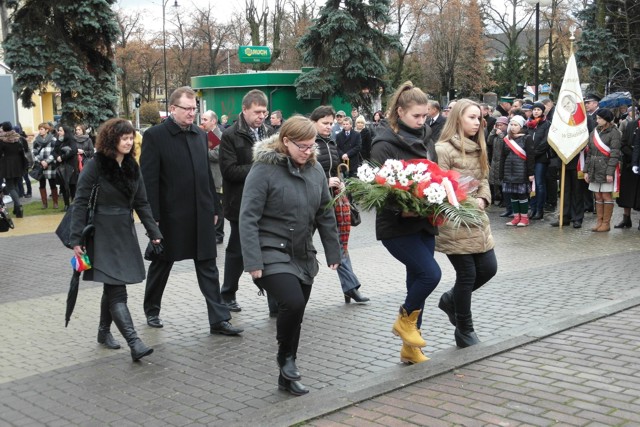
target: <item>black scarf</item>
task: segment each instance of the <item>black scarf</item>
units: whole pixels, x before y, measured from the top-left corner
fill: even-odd
[[[130,200],[137,189],[137,184],[139,172],[139,167],[134,158],[129,154],[124,157],[121,165],[113,158],[108,157],[101,153],[96,153],[95,158],[100,175],[123,194]]]

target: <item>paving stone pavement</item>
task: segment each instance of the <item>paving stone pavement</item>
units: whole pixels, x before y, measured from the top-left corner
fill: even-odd
[[[70,251],[63,249],[52,232],[20,236],[5,232],[0,238],[0,325],[0,425],[290,425],[347,407],[347,411],[380,407],[379,396],[408,384],[441,375],[392,393],[413,393],[425,398],[425,408],[444,410],[431,402],[439,393],[423,397],[411,387],[441,391],[452,378],[448,372],[457,368],[456,384],[475,379],[520,386],[521,378],[510,380],[516,374],[503,357],[520,361],[527,354],[550,358],[546,365],[560,367],[553,359],[552,345],[558,337],[628,313],[630,318],[617,324],[633,326],[634,306],[640,304],[640,232],[636,228],[600,233],[589,233],[590,217],[581,230],[551,228],[547,219],[524,229],[507,228],[494,207],[491,216],[499,265],[498,275],[474,295],[474,320],[483,345],[456,351],[452,328],[443,313],[436,308],[439,295],[453,284],[454,272],[444,255],[436,255],[444,273],[440,286],[427,301],[423,332],[428,343],[426,352],[433,360],[410,368],[399,363],[400,341],[389,332],[404,293],[404,268],[374,239],[372,214],[364,213],[362,225],[353,230],[350,248],[354,269],[372,303],[344,305],[336,273],[321,267],[305,317],[298,363],[311,394],[296,399],[276,389],[275,321],[267,316],[266,302],[246,275],[241,280],[238,299],[244,310],[234,315],[233,323],[246,329],[242,337],[209,336],[205,307],[190,261],[175,264],[163,302],[164,329],[147,328],[142,310],[143,285],[129,286],[129,305],[140,336],[157,351],[139,363],[131,363],[127,350],[107,350],[95,343],[101,285],[82,281],[78,303],[69,327],[64,329],[64,308],[70,272]],[[468,413],[460,411],[436,417],[447,425],[478,425],[494,423],[485,417],[505,414],[482,408],[479,398],[476,409],[484,418],[456,418]],[[505,372],[487,380],[490,369],[478,364],[491,362]],[[538,425],[514,416],[507,425]],[[335,422],[341,411],[310,423]],[[218,267],[224,266],[224,246],[219,245]],[[563,351],[580,354],[584,352],[576,343]],[[366,425],[368,419],[355,417],[349,425]],[[384,426],[410,422],[400,417]],[[24,219],[16,227],[30,227],[29,217]],[[145,244],[142,228],[138,228],[142,248]],[[627,425],[640,425],[640,421],[627,419]],[[634,212],[632,218],[635,225],[640,217]],[[608,423],[588,418],[595,425]],[[573,343],[569,336],[559,340]]]

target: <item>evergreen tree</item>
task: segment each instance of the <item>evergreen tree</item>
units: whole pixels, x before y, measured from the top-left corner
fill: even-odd
[[[371,104],[371,96],[385,86],[383,78],[386,74],[386,68],[381,59],[383,53],[400,45],[397,38],[384,34],[378,27],[389,21],[389,0],[328,0],[307,32],[299,41],[297,48],[302,51],[304,64],[314,66],[311,71],[303,73],[295,82],[298,98],[320,97],[323,104],[328,102],[331,97],[337,94],[342,96],[353,105],[368,109]]]
[[[623,90],[630,91],[637,96],[640,90],[640,68],[636,64],[640,59],[640,3],[633,0],[614,1],[610,0],[596,0],[578,13],[578,18],[582,20],[583,27],[581,36],[577,46],[576,58],[579,66],[589,69],[590,89],[602,93]]]
[[[117,96],[115,85],[115,68],[113,48],[119,34],[118,24],[111,6],[117,0],[26,0],[13,16],[11,31],[4,44],[6,62],[12,69],[15,79],[15,87],[25,108],[30,108],[35,105],[32,98],[35,91],[45,91],[47,84],[52,83],[60,89],[62,105],[62,122],[71,124],[81,122],[94,126],[115,115]]]

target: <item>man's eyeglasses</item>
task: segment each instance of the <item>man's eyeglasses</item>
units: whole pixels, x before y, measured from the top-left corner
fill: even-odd
[[[187,112],[195,113],[197,109],[196,107],[185,107],[178,105],[174,105],[174,106],[183,110]]]
[[[311,151],[315,151],[318,147],[318,145],[316,144],[311,145],[311,146],[299,145],[295,142],[290,140],[289,142],[290,142],[294,145],[302,152]]]

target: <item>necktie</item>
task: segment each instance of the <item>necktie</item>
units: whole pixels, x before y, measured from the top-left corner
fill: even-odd
[[[435,121],[434,119],[430,119],[429,126],[434,126],[432,125],[436,122]]]
[[[346,133],[347,138],[348,137],[349,137],[350,132],[348,130]]]

